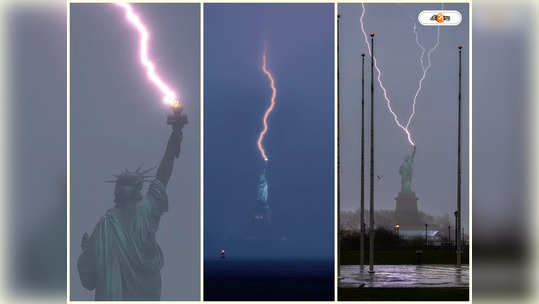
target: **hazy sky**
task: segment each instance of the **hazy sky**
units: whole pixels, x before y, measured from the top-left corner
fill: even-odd
[[[473,215],[480,215],[480,220],[473,221],[474,240],[482,240],[495,238],[499,235],[493,232],[494,227],[497,232],[514,234],[516,238],[527,238],[526,234],[530,233],[529,222],[533,219],[529,216],[531,205],[535,202],[530,200],[529,191],[534,185],[530,181],[529,167],[531,152],[530,138],[534,133],[530,131],[533,115],[530,88],[535,84],[529,76],[534,67],[529,64],[533,50],[532,28],[520,21],[531,13],[525,5],[505,16],[501,25],[489,23],[488,16],[494,9],[484,5],[475,11],[473,34],[475,55],[473,62],[474,67],[473,82],[474,88],[473,105]]]
[[[446,4],[444,9],[459,10],[464,18],[461,24],[454,27],[446,26],[440,28],[440,45],[432,54],[432,66],[423,84],[423,89],[417,100],[416,115],[410,129],[417,145],[412,187],[419,199],[418,206],[424,212],[435,215],[452,214],[456,210],[457,132],[458,45],[463,45],[463,80],[462,143],[463,227],[468,227],[468,109],[468,4]],[[361,53],[366,53],[365,67],[366,79],[365,85],[366,113],[366,201],[368,205],[369,144],[370,86],[370,62],[360,26],[361,4],[340,4],[339,8],[341,16],[341,122],[341,190],[343,210],[354,210],[360,206],[360,153],[361,107]],[[417,87],[420,76],[419,56],[421,50],[416,44],[413,32],[413,24],[421,10],[440,9],[441,4],[365,4],[366,11],[364,19],[366,33],[375,32],[375,55],[383,74],[382,79],[392,101],[393,108],[401,120],[407,119],[411,111],[412,98]],[[398,170],[405,156],[412,151],[401,129],[397,128],[388,110],[380,89],[375,82],[374,102],[375,148],[375,174],[384,176],[375,183],[375,209],[395,209],[395,198],[400,190],[400,177]],[[436,43],[436,27],[427,27],[416,24],[420,42],[429,50]]]
[[[99,218],[113,205],[113,184],[103,182],[126,168],[135,169],[143,162],[147,168],[158,165],[162,157],[171,129],[166,123],[166,116],[170,110],[161,102],[162,96],[148,81],[139,64],[138,49],[138,35],[126,21],[123,10],[111,4],[71,4],[71,11],[71,291],[72,299],[91,299],[91,294],[82,288],[75,264],[80,253],[80,240],[83,233],[92,231]],[[181,155],[177,161],[167,190],[169,197],[169,211],[163,215],[157,237],[165,258],[165,265],[162,271],[162,300],[193,300],[199,298],[200,220],[200,106],[200,19],[199,4],[137,4],[133,6],[138,12],[150,31],[151,57],[155,60],[156,68],[180,95],[190,122],[185,128]]]
[[[8,278],[16,280],[16,292],[27,289],[38,290],[47,296],[53,291],[65,293],[66,273],[66,161],[66,41],[65,8],[30,8],[22,6],[6,12],[6,33],[8,37],[5,46],[9,55],[6,59],[8,88],[6,92],[5,111],[9,144],[3,144],[9,165],[8,170],[3,170],[8,177],[6,207],[6,231],[9,244],[4,247],[12,252],[6,255],[15,260],[5,262],[12,265]]]
[[[297,257],[314,256],[329,258],[333,257],[334,189],[333,159],[334,140],[333,131],[334,87],[333,4],[300,5],[292,4],[237,5],[205,4],[205,87],[205,149],[205,181],[204,230],[206,255],[214,256],[220,240],[230,237],[242,237],[256,203],[256,185],[263,168],[263,160],[256,146],[257,137],[262,128],[262,117],[268,105],[271,92],[268,81],[261,69],[262,52],[266,44],[269,68],[276,78],[277,96],[275,108],[269,119],[269,129],[263,143],[270,160],[268,164],[269,194],[268,202],[271,207],[274,228],[291,240],[310,240],[315,249],[295,247]]]

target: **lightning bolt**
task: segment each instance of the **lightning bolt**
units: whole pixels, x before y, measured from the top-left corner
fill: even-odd
[[[409,142],[412,146],[416,146],[412,138],[409,128],[415,114],[416,101],[422,89],[423,82],[425,79],[431,67],[431,54],[438,48],[440,40],[440,26],[437,27],[437,36],[435,45],[427,51],[424,46],[420,43],[415,22],[413,27],[413,31],[416,43],[421,50],[421,54],[419,60],[422,72],[422,74],[418,83],[418,87],[412,100],[412,111],[405,126],[400,122],[396,113],[392,109],[391,104],[391,100],[387,91],[383,84],[381,71],[377,64],[377,60],[376,57],[373,58],[374,64],[378,74],[377,80],[379,85],[382,90],[389,111],[393,117],[396,124],[405,134]],[[361,28],[369,53],[372,57],[371,50],[366,31],[365,31],[363,19],[365,14],[365,7],[363,2],[362,5],[362,13],[360,18]],[[427,54],[427,61],[425,65],[424,58],[426,52]],[[442,5],[442,11],[443,9],[443,3]]]
[[[149,46],[148,48],[149,33],[146,27],[143,23],[130,4],[126,3],[114,3],[125,10],[125,14],[128,21],[137,31],[139,35],[139,49],[140,63],[146,71],[146,74],[151,83],[156,86],[163,95],[163,102],[170,105],[174,106],[175,104],[179,104],[177,100],[177,96],[161,78],[157,73],[154,64],[149,57],[148,52]]]
[[[268,158],[262,145],[262,141],[264,137],[267,132],[268,128],[267,120],[269,115],[272,111],[275,105],[276,93],[275,81],[271,73],[267,67],[266,50],[264,50],[263,55],[263,63],[262,68],[264,73],[268,78],[271,87],[272,93],[270,103],[270,105],[265,112],[263,119],[263,130],[260,132],[257,143],[258,149],[259,149],[264,160],[267,162]]]
[[[376,57],[372,56],[370,45],[368,39],[367,34],[364,27],[364,21],[363,21],[365,13],[365,7],[363,2],[362,5],[362,13],[360,18],[361,28],[364,37],[365,43],[367,46],[370,56],[373,57],[374,66],[378,74],[377,78],[378,86],[382,89],[384,98],[385,99],[388,110],[392,116],[396,125],[403,131],[407,138],[409,142],[413,147],[415,144],[408,129],[400,122],[397,115],[393,110],[391,104],[391,100],[387,91],[383,84],[382,79],[382,72],[378,66]]]
[[[412,111],[409,117],[406,126],[407,130],[408,129],[415,115],[416,100],[419,95],[422,88],[422,84],[427,74],[431,67],[431,54],[438,48],[440,40],[440,26],[437,26],[437,36],[435,45],[427,52],[427,61],[426,66],[424,62],[424,57],[426,50],[424,46],[420,43],[419,38],[416,27],[415,22],[413,25],[413,30],[415,37],[416,43],[421,50],[421,55],[419,59],[422,71],[422,75],[418,83],[418,87],[413,98],[412,107]],[[443,3],[442,5],[442,11],[443,9]]]

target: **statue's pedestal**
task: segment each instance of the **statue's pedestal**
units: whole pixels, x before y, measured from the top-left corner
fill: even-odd
[[[407,228],[418,228],[423,226],[420,220],[417,203],[418,199],[414,192],[399,192],[398,196],[395,198],[396,202],[395,215],[396,224],[400,224],[400,227]]]
[[[271,213],[268,205],[262,201],[258,200],[255,207],[254,211],[251,217],[250,222],[247,233],[250,239],[268,239],[272,237]]]

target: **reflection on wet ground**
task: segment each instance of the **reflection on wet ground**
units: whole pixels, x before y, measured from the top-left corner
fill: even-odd
[[[361,287],[364,283],[363,287],[390,288],[415,287],[468,287],[469,279],[469,265],[461,266],[460,269],[453,265],[431,265],[375,265],[374,268],[375,273],[370,274],[368,265],[364,266],[363,271],[359,265],[344,265],[340,266],[340,273],[339,288],[352,288]]]

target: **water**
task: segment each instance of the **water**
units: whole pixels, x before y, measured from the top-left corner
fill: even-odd
[[[363,287],[388,288],[419,287],[469,287],[469,266],[463,266],[459,269],[453,265],[438,265],[431,264],[427,265],[374,265],[375,274],[370,274],[368,265],[366,265],[362,272],[359,265],[346,265],[340,266],[341,276],[342,278],[339,282],[339,288],[354,288],[359,287],[362,283],[366,285]]]
[[[208,301],[238,301],[242,300],[255,301],[274,301],[285,300],[289,301],[298,300],[306,301],[311,300],[333,301],[334,295],[334,276],[332,260],[301,260],[297,259],[289,260],[236,260],[228,258],[224,260],[206,259],[204,263],[204,299]]]

